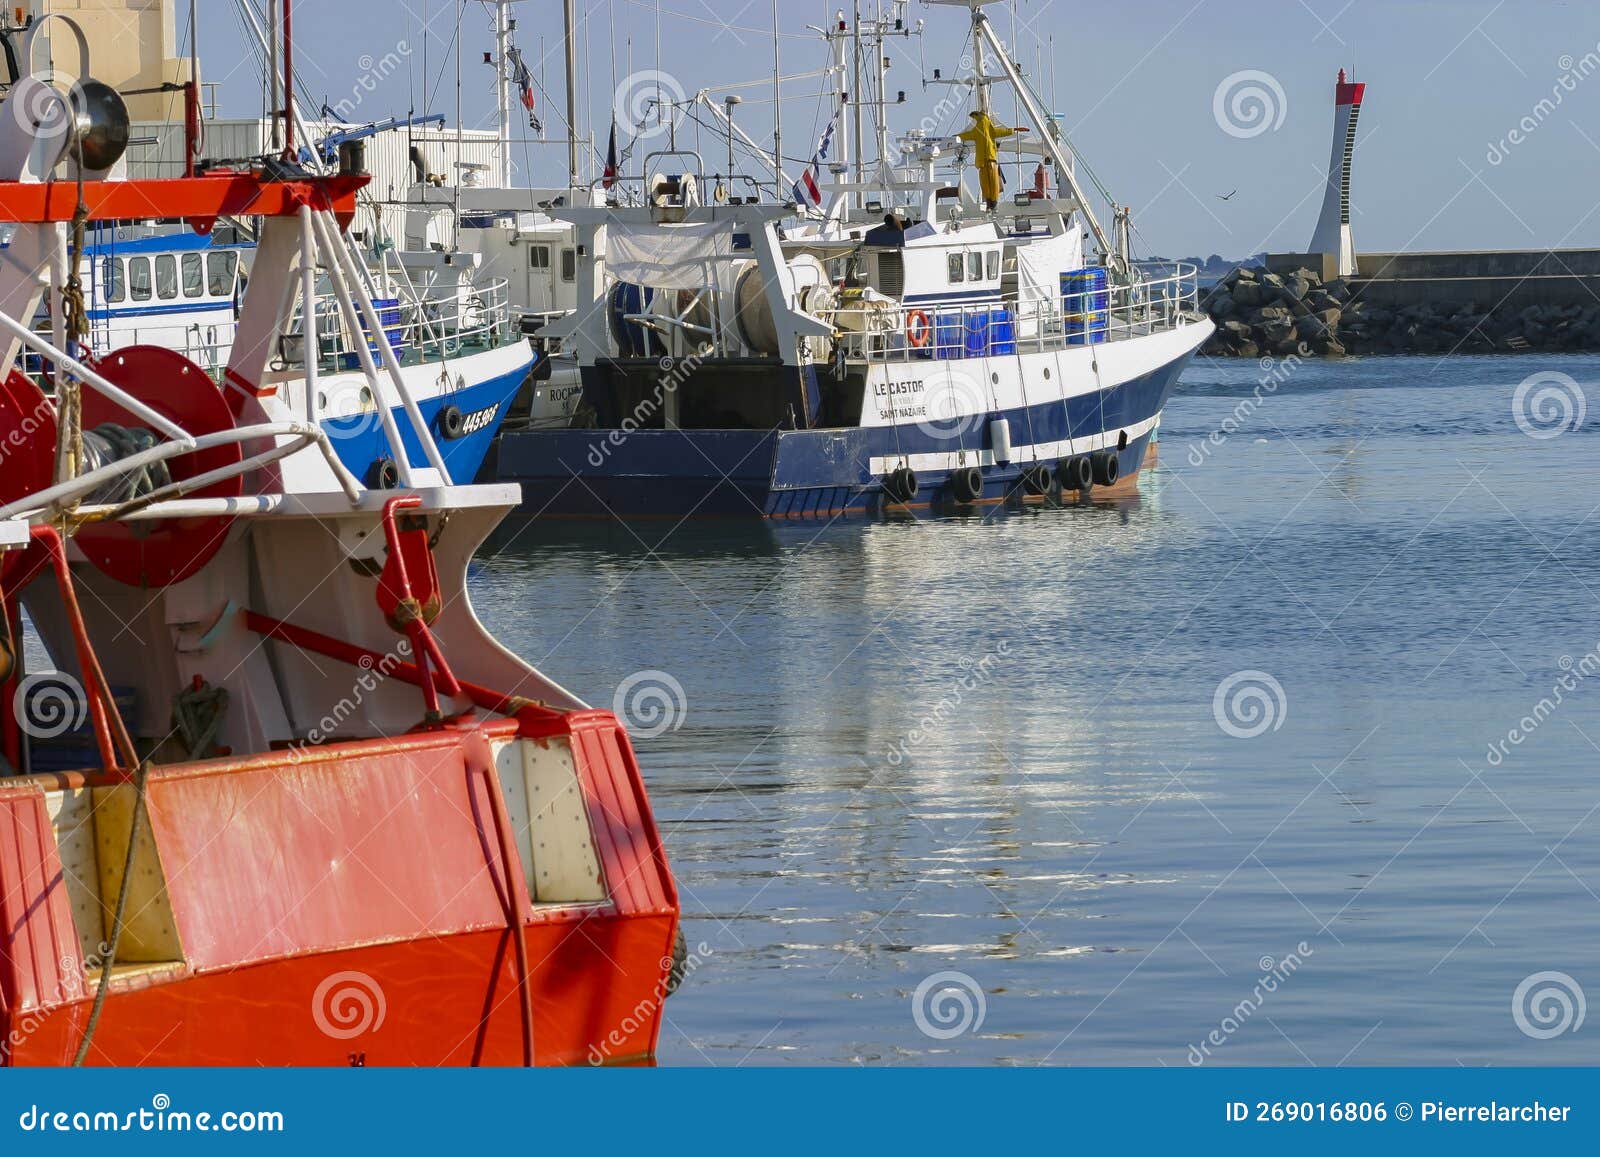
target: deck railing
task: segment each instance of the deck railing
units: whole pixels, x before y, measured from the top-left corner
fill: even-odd
[[[510,302],[508,281],[502,280],[436,297],[374,297],[387,338],[403,364],[432,361],[495,347],[508,339],[520,337],[519,320]],[[95,324],[87,345],[96,355],[134,345],[152,345],[175,349],[216,378],[225,370],[236,335],[237,322],[231,315],[207,324],[161,324],[109,327],[101,321]],[[316,308],[320,372],[328,373],[359,369],[356,340],[344,324],[332,293],[318,295]],[[297,310],[288,333],[281,340],[277,369],[304,366],[302,316]],[[44,380],[44,363],[38,354],[25,353],[22,368],[37,380]],[[42,337],[50,337],[49,321],[41,319],[33,328]]]
[[[846,332],[841,341],[847,359],[862,361],[944,360],[1050,351],[1123,340],[1169,330],[1198,315],[1198,270],[1192,265],[1177,263],[1142,263],[1134,267],[1134,278],[1127,284],[1024,303],[1011,296],[981,305],[902,307],[886,304],[869,304],[840,310],[836,315]]]
[[[373,295],[384,334],[402,364],[421,363],[495,347],[521,334],[509,298],[509,282],[503,279],[482,285],[443,288],[420,297]],[[339,372],[359,368],[358,341],[366,341],[370,349],[377,346],[364,324],[360,336],[347,329],[333,295],[318,295],[315,312],[319,369],[324,372]],[[303,319],[297,312],[292,333],[284,338],[284,362],[289,365],[304,365]]]

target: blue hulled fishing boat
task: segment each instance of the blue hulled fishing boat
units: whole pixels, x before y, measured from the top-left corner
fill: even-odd
[[[1162,411],[1185,367],[1214,329],[1197,308],[1196,269],[1131,261],[1127,214],[1118,210],[1114,238],[1102,230],[1077,180],[1071,147],[996,35],[979,0],[958,0],[970,13],[976,53],[969,129],[952,137],[911,133],[871,180],[849,180],[847,163],[822,170],[833,139],[847,136],[844,93],[810,169],[782,205],[738,196],[732,179],[707,175],[698,154],[672,148],[646,157],[641,205],[569,205],[553,211],[577,229],[580,308],[558,332],[578,360],[592,428],[508,433],[498,449],[499,477],[523,485],[525,511],[549,514],[820,516],[914,506],[964,506],[1018,495],[1041,497],[1128,484],[1148,462]],[[1040,158],[1032,189],[1004,198],[999,157],[1003,149]],[[1038,132],[997,124],[990,89],[1008,83]],[[842,23],[828,34],[843,78],[845,42],[860,37]],[[960,179],[970,161],[979,180],[975,191]]]

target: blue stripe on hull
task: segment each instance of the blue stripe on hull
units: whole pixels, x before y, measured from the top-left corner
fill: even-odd
[[[506,433],[499,446],[498,480],[522,484],[524,514],[568,516],[642,516],[827,517],[843,512],[874,512],[881,506],[881,480],[870,471],[872,458],[989,450],[989,422],[999,417],[1008,419],[1015,448],[1091,437],[1148,421],[1160,414],[1189,360],[1187,356],[1142,377],[1098,393],[977,416],[964,436],[944,439],[917,426],[781,431],[559,430]],[[1001,498],[1015,486],[1025,462],[985,467],[985,498]],[[949,471],[919,471],[919,504],[940,504],[949,481]],[[1122,473],[1129,476],[1142,467],[1150,439],[1141,435],[1122,452]]]
[[[511,373],[417,402],[454,480],[458,485],[475,481],[512,403],[531,371],[531,364]],[[356,477],[365,481],[377,460],[393,457],[388,438],[376,414],[363,414],[348,418],[324,419],[321,424],[326,429],[335,452]],[[483,425],[456,439],[446,439],[440,430],[439,413],[448,405],[454,405],[469,422],[478,414]],[[422,468],[429,464],[404,408],[395,407],[394,416],[412,466]]]

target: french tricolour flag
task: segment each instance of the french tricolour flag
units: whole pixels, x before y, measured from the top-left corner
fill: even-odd
[[[811,163],[793,187],[792,193],[796,203],[816,208],[821,206],[823,198],[820,183],[822,167],[827,158],[839,115],[836,111],[822,136],[818,148]]]

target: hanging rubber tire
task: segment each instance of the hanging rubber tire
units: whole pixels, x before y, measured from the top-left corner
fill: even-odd
[[[981,470],[976,467],[965,467],[953,472],[950,479],[950,491],[956,502],[962,505],[970,505],[976,502],[982,497],[984,489],[984,479]]]
[[[1098,485],[1108,486],[1115,485],[1120,478],[1120,455],[1115,451],[1103,451],[1093,456],[1093,474],[1094,482]]]
[[[459,409],[453,405],[446,405],[439,411],[437,420],[441,434],[446,440],[456,440],[463,436],[465,424],[464,417]]]
[[[908,467],[901,467],[886,475],[882,481],[882,487],[885,498],[892,504],[907,504],[914,500],[919,488],[919,482],[915,472]]]
[[[1095,480],[1093,465],[1087,456],[1076,456],[1062,461],[1058,467],[1058,481],[1063,492],[1085,492],[1092,488]]]
[[[1037,497],[1047,495],[1051,487],[1051,473],[1045,466],[1038,464],[1033,464],[1024,468],[1020,480],[1022,488],[1026,494]]]
[[[398,469],[394,461],[388,458],[380,458],[372,464],[367,474],[366,483],[369,489],[380,490],[391,490],[397,488],[400,482]]]

